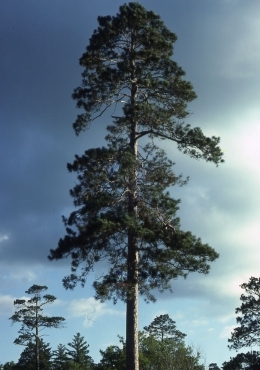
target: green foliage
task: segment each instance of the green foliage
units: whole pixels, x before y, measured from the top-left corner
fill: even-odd
[[[174,339],[166,339],[162,341],[160,335],[149,335],[149,331],[139,332],[139,364],[140,370],[181,370],[185,369],[194,370],[205,370],[205,366],[201,364],[202,356],[200,350],[195,350],[190,346],[185,346],[184,342],[179,339],[179,335],[176,342]],[[120,339],[121,347],[113,345],[108,347],[105,351],[100,350],[101,358],[100,363],[96,366],[98,370],[125,370],[126,344],[121,336]],[[172,330],[172,321],[166,320],[171,322],[169,326]],[[148,328],[152,326],[153,322],[148,326]],[[174,324],[175,330],[176,332],[177,330]],[[184,336],[186,334],[180,333]]]
[[[194,370],[205,370],[205,366],[200,363],[202,358],[200,350],[195,350],[190,346],[185,346],[183,342],[176,342],[173,340],[163,340],[165,341],[158,340],[153,336],[146,337],[142,332],[140,335],[140,345],[139,349],[140,353],[140,370],[181,370],[185,369]]]
[[[201,364],[201,352],[190,347],[186,347],[182,341],[182,343],[171,340],[162,341],[157,339],[153,336],[146,336],[145,332],[139,332],[139,364],[140,370],[181,370],[185,369],[194,370],[205,370],[204,365]],[[121,341],[123,348],[116,346],[110,346],[104,351],[100,351],[102,357],[97,367],[98,370],[125,370],[125,343]]]
[[[35,342],[28,342],[27,346],[25,348],[21,354],[16,366],[15,369],[19,370],[20,369],[29,370],[33,370],[37,369],[36,364],[36,360],[35,356],[36,350],[36,346]],[[42,339],[40,339],[39,342],[39,349],[40,369],[43,370],[49,370],[51,365],[51,349],[49,345],[50,344],[44,343]]]
[[[96,365],[97,370],[125,370],[126,355],[125,348],[125,344],[121,338],[121,344],[123,344],[123,348],[114,345],[110,346],[105,350],[104,351],[100,350],[101,358],[100,362]]]
[[[174,321],[170,318],[168,314],[164,314],[166,315],[161,315],[156,317],[149,326],[144,327],[144,330],[148,332],[150,336],[154,336],[157,340],[159,340],[163,341],[167,339],[172,340],[177,343],[183,341],[186,335],[186,334],[183,333],[176,329],[175,321]]]
[[[71,360],[75,363],[80,365],[80,367],[79,368],[83,370],[91,368],[93,364],[93,362],[92,358],[88,355],[89,351],[89,346],[86,341],[85,341],[83,336],[80,335],[80,333],[76,333],[73,338],[72,342],[68,343],[68,346],[72,348],[71,349],[67,349],[67,354],[70,360]]]
[[[212,363],[210,364],[209,365],[208,370],[221,370],[216,363]]]
[[[180,149],[196,158],[202,158],[219,163],[222,154],[217,146],[219,139],[214,137],[210,139],[205,137],[199,128],[191,129],[189,125],[184,125],[178,121],[174,121],[173,117],[178,120],[185,118],[189,113],[186,109],[187,103],[193,100],[196,96],[192,86],[189,82],[183,80],[184,72],[171,58],[173,54],[173,44],[177,39],[176,35],[169,31],[157,15],[150,11],[146,11],[140,4],[131,2],[120,7],[120,12],[116,16],[98,17],[99,27],[94,31],[89,44],[79,62],[84,68],[82,86],[75,89],[73,97],[77,102],[77,107],[85,109],[85,113],[79,115],[74,125],[77,134],[89,127],[89,124],[112,105],[117,105],[124,101],[124,117],[116,117],[116,125],[117,133],[127,131],[123,128],[133,119],[138,122],[140,129],[138,133],[138,138],[146,135],[168,139],[175,141]],[[135,106],[132,105],[131,93],[135,93]]]
[[[74,361],[70,361],[64,365],[64,370],[84,370],[88,368],[84,367],[86,366],[78,363],[72,362]]]
[[[69,359],[67,352],[67,349],[65,345],[60,344],[56,347],[58,348],[52,352],[52,367],[56,370],[65,370],[68,365]]]
[[[235,312],[242,315],[237,317],[237,322],[240,326],[234,329],[231,335],[231,337],[228,341],[233,344],[229,345],[229,349],[239,349],[243,347],[248,347],[260,344],[260,278],[251,277],[248,283],[241,284],[241,288],[244,289],[246,294],[242,294],[240,298],[242,302],[241,307],[237,308]]]
[[[16,368],[16,364],[12,361],[10,362],[8,362],[2,365],[0,365],[0,370],[15,370]]]
[[[63,280],[66,288],[73,288],[78,281],[84,285],[87,275],[99,261],[106,259],[110,265],[109,273],[103,276],[103,282],[98,281],[94,283],[98,299],[113,298],[115,302],[119,298],[125,301],[127,289],[121,289],[124,283],[126,288],[131,286],[127,278],[127,255],[126,251],[129,230],[135,229],[135,234],[139,241],[139,273],[138,280],[140,293],[150,299],[154,299],[149,290],[157,288],[161,291],[170,287],[170,280],[179,276],[187,276],[188,272],[196,271],[205,273],[209,271],[209,262],[214,260],[218,256],[216,252],[206,244],[202,244],[200,239],[195,237],[189,232],[181,231],[178,217],[176,217],[179,201],[173,200],[165,189],[169,186],[181,181],[171,170],[172,163],[166,159],[164,151],[157,150],[154,145],[145,146],[146,159],[139,154],[137,195],[135,201],[138,208],[138,216],[128,214],[128,196],[131,179],[127,177],[136,161],[128,151],[108,149],[93,149],[86,151],[84,156],[80,157],[76,156],[75,162],[68,166],[69,170],[78,172],[79,183],[71,192],[78,210],[72,213],[68,219],[64,217],[67,233],[64,239],[60,240],[58,248],[51,251],[51,258],[62,258],[69,255],[73,258],[72,267],[72,274]],[[76,272],[80,263],[85,263],[80,274],[76,276]]]
[[[251,352],[237,354],[234,358],[231,358],[230,361],[224,362],[222,365],[222,369],[225,370],[259,370],[260,368],[260,352],[255,351],[251,351]]]

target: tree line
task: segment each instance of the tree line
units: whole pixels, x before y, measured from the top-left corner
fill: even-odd
[[[36,370],[126,370],[126,342],[123,337],[119,337],[121,346],[111,345],[105,350],[100,350],[101,359],[96,365],[89,354],[89,346],[82,335],[76,332],[71,342],[66,345],[60,343],[54,351],[48,344],[43,341],[41,331],[47,328],[62,328],[65,320],[63,317],[47,316],[43,314],[43,309],[46,304],[51,304],[57,299],[53,295],[44,294],[48,288],[45,286],[33,285],[25,292],[32,297],[26,299],[13,301],[16,311],[9,319],[14,323],[20,323],[21,327],[18,332],[18,337],[13,341],[16,344],[25,346],[17,363],[9,362],[0,366],[0,370],[16,370],[21,369]],[[176,322],[171,319],[167,313],[156,317],[151,323],[138,333],[139,353],[139,365],[141,370],[206,370],[205,360],[201,351],[191,346],[187,346],[184,342],[186,335],[177,329]],[[248,283],[243,283],[240,287],[246,291],[239,297],[242,302],[240,307],[236,308],[238,326],[232,331],[228,347],[237,350],[254,346],[259,346],[260,340],[260,278],[251,277]],[[251,350],[245,353],[239,353],[222,364],[222,370],[260,370],[260,351]],[[215,362],[208,365],[208,370],[221,370]]]
[[[53,303],[57,297],[44,293],[48,288],[45,286],[34,285],[25,292],[31,296],[29,299],[15,300],[14,304],[17,309],[10,319],[13,323],[20,323],[21,327],[14,342],[16,344],[25,346],[17,363],[9,362],[0,366],[0,370],[17,370],[21,369],[32,370],[38,369],[45,370],[125,370],[126,358],[126,343],[123,337],[119,337],[120,345],[111,345],[105,350],[100,350],[101,357],[100,362],[96,364],[89,354],[89,345],[80,333],[76,333],[71,341],[67,345],[59,344],[55,350],[52,350],[49,344],[44,342],[42,338],[42,330],[49,328],[62,328],[65,319],[61,317],[51,317],[43,314],[43,306]],[[176,323],[167,314],[155,318],[149,326],[145,326],[139,333],[139,363],[140,369],[147,370],[159,370],[172,369],[181,370],[185,368],[192,370],[205,370],[205,366],[201,363],[203,359],[200,351],[185,345],[184,339],[186,335],[176,328]]]

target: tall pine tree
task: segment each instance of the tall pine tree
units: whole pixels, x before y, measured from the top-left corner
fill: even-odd
[[[186,182],[172,171],[173,162],[166,158],[165,152],[155,145],[155,139],[167,139],[175,142],[178,149],[196,159],[202,159],[218,164],[223,160],[218,137],[206,137],[199,128],[192,128],[182,120],[188,115],[187,103],[197,97],[191,84],[183,79],[184,71],[172,60],[173,46],[177,36],[167,29],[159,16],[145,9],[139,3],[131,2],[120,7],[119,12],[116,16],[97,17],[99,25],[91,37],[85,52],[80,59],[80,65],[84,68],[82,85],[74,90],[73,97],[84,113],[79,114],[73,126],[77,135],[86,129],[105,112],[111,112],[112,122],[108,127],[107,147],[86,150],[84,155],[76,157],[74,163],[68,165],[69,171],[77,173],[79,182],[71,191],[76,209],[68,218],[63,218],[67,234],[59,242],[58,247],[50,252],[50,260],[72,257],[72,273],[63,280],[65,288],[73,289],[78,282],[84,285],[87,277],[95,264],[106,259],[109,268],[94,284],[97,299],[120,299],[126,302],[127,317],[126,322],[126,361],[128,370],[138,370],[138,292],[148,300],[154,300],[151,290],[156,288],[160,291],[170,288],[171,280],[194,271],[208,274],[209,264],[218,257],[216,251],[189,232],[180,230],[180,220],[176,217],[179,201],[170,197],[168,188],[176,184],[182,185]]]

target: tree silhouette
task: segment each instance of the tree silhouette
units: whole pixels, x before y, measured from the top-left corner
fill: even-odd
[[[27,346],[34,341],[35,343],[35,357],[36,369],[39,370],[40,362],[40,333],[43,329],[50,328],[61,328],[65,319],[62,317],[51,317],[42,315],[43,307],[47,304],[53,303],[56,299],[56,297],[48,294],[42,295],[42,293],[48,289],[47,286],[41,286],[33,284],[26,292],[24,292],[32,296],[29,300],[22,299],[16,299],[13,304],[18,308],[15,312],[10,318],[13,324],[18,322],[22,324],[21,328],[19,331],[19,336],[15,339],[14,343]]]
[[[97,263],[106,260],[108,268],[94,283],[97,299],[105,300],[113,298],[114,302],[120,299],[126,302],[126,361],[128,370],[138,370],[138,292],[149,300],[155,300],[151,292],[156,287],[160,292],[171,288],[171,280],[192,272],[209,273],[209,263],[219,257],[215,250],[188,232],[181,230],[177,213],[179,201],[171,198],[167,189],[175,184],[184,185],[185,181],[172,170],[173,163],[156,144],[157,139],[168,139],[175,143],[178,149],[193,158],[206,160],[217,164],[223,161],[218,137],[206,137],[198,127],[192,128],[182,120],[188,116],[187,105],[196,95],[191,84],[183,79],[184,71],[171,59],[176,35],[167,29],[158,15],[148,11],[137,2],[121,5],[116,16],[98,17],[98,27],[94,32],[86,49],[79,62],[84,69],[82,85],[74,90],[73,98],[77,101],[77,107],[84,110],[77,118],[73,126],[77,135],[86,129],[105,112],[111,114],[113,122],[108,126],[107,147],[88,149],[83,156],[76,155],[74,163],[68,165],[68,171],[77,173],[79,182],[71,191],[76,209],[68,218],[63,217],[67,235],[59,243],[57,248],[50,251],[50,260],[72,257],[72,273],[63,280],[65,288],[73,289],[78,282],[84,286],[88,275]]]
[[[144,329],[146,331],[151,335],[158,339],[162,341],[167,338],[170,339],[174,340],[176,342],[180,342],[185,338],[186,334],[183,333],[176,329],[175,321],[174,321],[170,318],[168,314],[164,314],[166,315],[161,315],[156,317],[149,326],[145,326]]]
[[[260,344],[260,278],[251,277],[248,283],[244,283],[240,285],[243,290],[244,288],[246,294],[242,294],[240,298],[242,302],[241,307],[235,309],[236,314],[242,314],[235,319],[240,326],[234,329],[229,340],[229,348],[237,350],[244,347],[248,347]]]

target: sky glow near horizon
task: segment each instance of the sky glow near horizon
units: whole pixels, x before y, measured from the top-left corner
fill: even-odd
[[[59,343],[67,344],[78,331],[90,345],[90,355],[98,362],[100,349],[104,349],[110,344],[119,344],[117,335],[125,336],[125,305],[119,302],[115,307],[110,301],[103,304],[94,300],[91,284],[95,275],[91,275],[85,288],[78,287],[73,291],[66,291],[62,286],[62,278],[70,273],[69,261],[50,262],[46,259],[50,249],[56,247],[59,238],[65,235],[60,215],[67,215],[74,209],[68,190],[74,186],[75,177],[67,172],[66,163],[73,161],[74,156],[89,148],[104,145],[105,128],[108,123],[104,118],[91,126],[90,130],[76,137],[71,126],[78,114],[71,96],[74,88],[80,85],[82,71],[78,62],[97,23],[97,15],[115,15],[123,2],[116,0],[83,1],[59,0],[54,2],[13,0],[0,2],[0,44],[1,48],[0,71],[0,160],[1,170],[0,193],[0,331],[5,334],[0,347],[0,363],[18,359],[23,348],[13,344],[20,325],[11,326],[9,318],[13,312],[13,300],[26,296],[25,292],[32,284],[47,285],[49,293],[58,297],[54,305],[46,307],[48,314],[66,317],[65,329],[48,331],[43,339],[55,349]],[[142,6],[160,15],[166,26],[178,35],[173,59],[186,71],[186,79],[192,83],[198,96],[189,106],[191,114],[185,122],[202,128],[205,134],[222,137],[220,145],[225,155],[225,163],[216,168],[213,164],[192,160],[178,151],[172,142],[160,141],[159,145],[175,163],[176,174],[190,177],[188,184],[182,188],[175,187],[170,190],[173,197],[181,199],[179,214],[183,230],[188,230],[216,249],[220,256],[212,265],[209,275],[190,274],[186,280],[173,280],[173,293],[156,294],[157,303],[146,305],[140,297],[139,330],[151,322],[156,315],[167,313],[176,323],[178,329],[187,334],[186,341],[202,348],[207,363],[216,362],[219,366],[236,353],[227,349],[228,339],[235,323],[235,308],[240,306],[241,284],[248,281],[251,276],[259,277],[260,215],[260,148],[259,144],[260,132],[260,2],[239,0],[181,0],[141,0]]]

